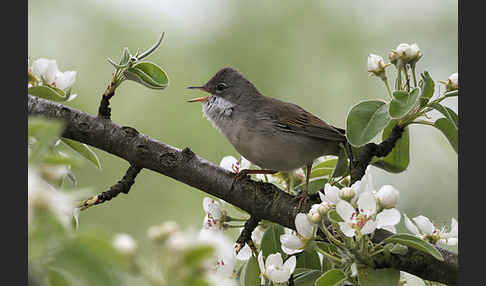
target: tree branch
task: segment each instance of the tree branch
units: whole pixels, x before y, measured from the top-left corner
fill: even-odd
[[[120,193],[128,194],[131,187],[135,182],[135,178],[142,169],[133,165],[130,165],[125,174],[123,178],[114,185],[107,191],[101,193],[101,194],[97,195],[92,198],[85,201],[81,204],[80,209],[84,210],[92,206],[103,203],[110,200],[115,197]]]
[[[273,184],[253,181],[248,179],[239,180],[229,192],[235,175],[196,155],[187,147],[182,150],[178,149],[139,133],[131,127],[122,127],[109,120],[93,116],[66,106],[28,95],[28,112],[30,116],[40,116],[61,120],[65,123],[65,129],[62,136],[93,146],[124,159],[140,168],[149,169],[167,176],[224,200],[248,212],[257,218],[271,221],[295,230],[294,220],[298,212],[307,212],[313,203],[320,203],[319,199],[309,199],[298,209],[298,200],[293,196],[279,189]],[[427,280],[436,281],[452,285],[458,283],[458,259],[457,255],[446,250],[439,248],[444,257],[444,261],[439,261],[424,253],[410,248],[405,256],[394,255],[391,263],[378,265],[380,267],[392,267],[403,270]],[[381,231],[375,235],[375,241],[381,241],[392,233]]]

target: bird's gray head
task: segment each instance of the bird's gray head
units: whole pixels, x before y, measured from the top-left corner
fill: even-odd
[[[239,72],[235,69],[230,67],[225,67],[217,72],[204,86],[193,86],[188,88],[193,89],[198,89],[209,93],[213,96],[220,97],[230,102],[237,104],[252,96],[256,96],[260,95],[256,87]],[[202,97],[189,100],[189,102],[204,102],[210,97]]]

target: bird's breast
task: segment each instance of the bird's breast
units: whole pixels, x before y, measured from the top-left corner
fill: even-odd
[[[230,141],[234,146],[234,142],[237,140],[236,127],[237,127],[236,120],[233,115],[235,111],[235,104],[220,97],[212,96],[203,104],[202,110],[205,117],[211,122],[213,126],[225,135]]]

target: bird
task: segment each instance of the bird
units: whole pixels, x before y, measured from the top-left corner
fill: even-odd
[[[301,195],[300,203],[308,199],[308,189],[310,174],[314,160],[322,155],[338,155],[342,146],[347,143],[345,130],[331,125],[297,105],[264,95],[241,73],[236,68],[226,67],[220,70],[205,84],[201,86],[191,86],[187,88],[204,91],[210,95],[187,100],[190,102],[202,102],[202,113],[228,140],[240,155],[261,168],[261,170],[246,170],[240,171],[244,176],[251,174],[271,174],[292,171],[304,167],[306,168],[306,176],[305,191]],[[235,180],[240,175],[236,174]]]

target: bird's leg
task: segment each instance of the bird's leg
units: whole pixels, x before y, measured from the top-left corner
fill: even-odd
[[[298,206],[299,210],[302,204],[303,203],[309,199],[308,188],[309,180],[312,167],[312,163],[311,163],[307,165],[306,166],[306,180],[305,189],[304,193],[300,195],[300,197]]]
[[[238,170],[240,171],[235,174],[235,177],[232,183],[230,190],[233,190],[233,188],[236,182],[240,179],[247,177],[248,175],[255,174],[274,174],[278,172],[279,171],[272,170],[268,170],[260,169],[256,170],[250,169],[245,169],[243,170]]]

